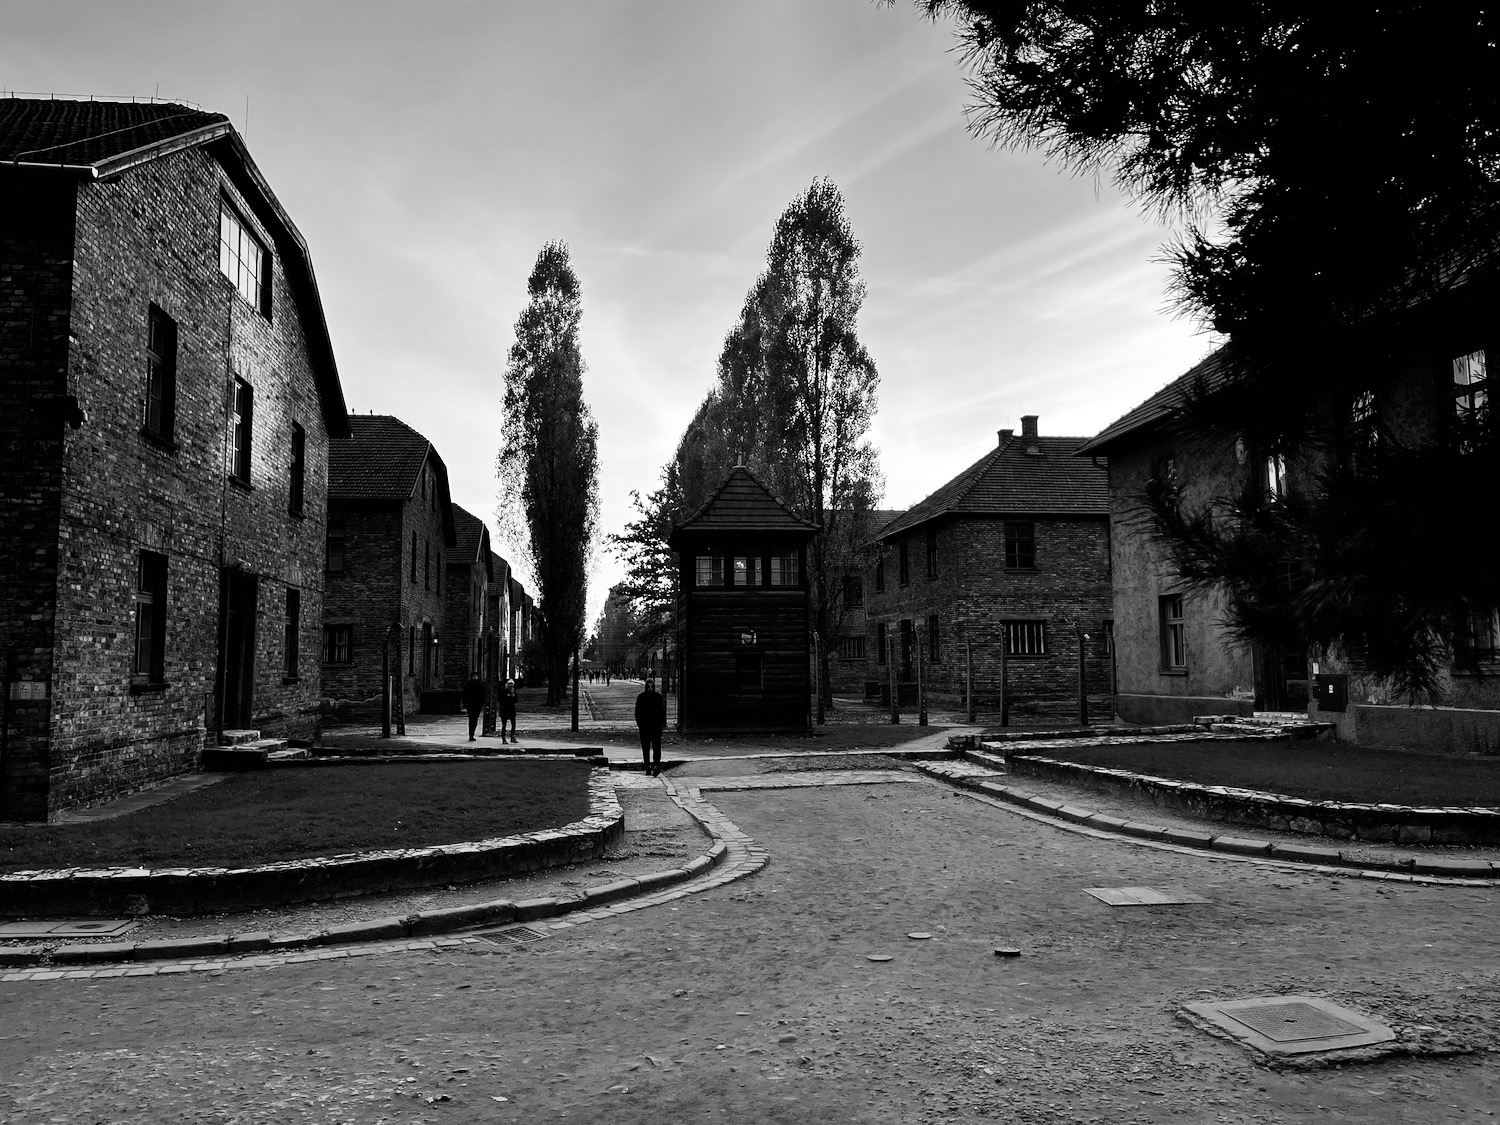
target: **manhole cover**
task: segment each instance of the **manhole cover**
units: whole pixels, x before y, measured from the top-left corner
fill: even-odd
[[[1125,887],[1121,888],[1086,888],[1084,892],[1111,906],[1141,906],[1208,903],[1208,899],[1179,887],[1158,888],[1148,887]]]
[[[0,938],[118,936],[136,927],[137,922],[127,919],[87,919],[20,921],[0,925]]]
[[[486,940],[499,945],[512,945],[533,942],[546,938],[548,934],[544,931],[537,930],[527,926],[514,926],[499,930],[481,933],[476,935]]]
[[[912,940],[927,940],[931,939],[933,935],[928,932],[915,931],[907,934],[908,938]]]
[[[1337,1050],[1390,1041],[1396,1037],[1392,1029],[1350,1010],[1319,997],[1303,996],[1280,996],[1235,1001],[1187,1004],[1186,1008],[1244,1042],[1272,1054],[1297,1054]]]
[[[867,960],[874,962],[888,962],[894,959],[892,955],[880,954],[867,955]]]

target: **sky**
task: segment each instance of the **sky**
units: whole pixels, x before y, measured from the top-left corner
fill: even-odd
[[[965,129],[970,93],[951,24],[928,22],[905,0],[554,0],[550,3],[344,0],[290,2],[6,0],[0,88],[96,98],[157,95],[228,114],[310,247],[349,410],[393,414],[427,436],[447,464],[453,500],[487,521],[502,554],[513,531],[495,524],[503,374],[528,275],[544,242],[565,241],[582,288],[585,396],[599,424],[601,532],[618,531],[630,516],[629,492],[651,490],[713,379],[721,344],[763,262],[777,216],[818,176],[831,176],[844,195],[868,291],[858,332],[880,370],[880,405],[872,431],[887,483],[883,507],[907,508],[981,456],[1024,414],[1038,414],[1043,435],[1092,435],[1204,356],[1213,340],[1168,309],[1162,247],[1174,234],[1104,182],[1050,165],[1040,153],[999,150]],[[590,622],[624,568],[603,549],[590,582]]]

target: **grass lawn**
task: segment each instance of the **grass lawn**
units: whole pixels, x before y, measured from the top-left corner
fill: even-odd
[[[1084,764],[1112,767],[1179,780],[1254,789],[1317,800],[1447,806],[1500,806],[1500,759],[1431,755],[1315,741],[1217,741],[1077,747],[1059,739],[1056,745],[1026,753]]]
[[[0,871],[39,868],[126,866],[161,867],[204,866],[234,867],[367,850],[448,844],[558,827],[588,815],[588,764],[563,761],[538,762],[513,759],[493,762],[401,763],[281,769],[228,775],[223,781],[127,815],[86,824],[0,827]]]

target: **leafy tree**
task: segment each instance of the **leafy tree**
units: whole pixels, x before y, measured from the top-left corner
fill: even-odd
[[[583,361],[580,350],[581,291],[564,243],[552,242],[542,247],[528,281],[529,303],[518,318],[505,376],[503,442],[497,463],[502,485],[501,523],[523,517],[531,565],[537,580],[543,629],[542,646],[548,681],[548,704],[560,702],[566,689],[569,658],[583,640],[588,563],[598,521],[597,428],[582,394]]]
[[[636,514],[622,532],[610,535],[610,545],[626,566],[626,578],[611,589],[605,612],[608,617],[615,599],[634,608],[629,616],[626,640],[632,645],[648,649],[657,647],[672,633],[679,580],[675,558],[666,543],[673,524],[681,511],[674,465],[663,471],[663,485],[643,499],[638,491],[631,491],[632,505]]]
[[[1355,18],[1336,6],[1271,2],[1208,6],[1173,0],[994,0],[917,0],[928,15],[953,17],[971,70],[973,129],[1004,145],[1038,149],[1074,171],[1112,176],[1149,209],[1182,222],[1185,231],[1167,250],[1177,307],[1230,340],[1217,362],[1219,377],[1191,397],[1179,425],[1205,441],[1231,441],[1302,464],[1309,493],[1268,513],[1262,496],[1225,496],[1203,511],[1187,512],[1160,493],[1146,498],[1155,522],[1188,578],[1229,589],[1234,627],[1251,641],[1344,650],[1362,666],[1414,693],[1434,695],[1448,659],[1473,663],[1462,620],[1500,601],[1494,568],[1453,497],[1459,480],[1497,480],[1492,411],[1434,444],[1387,432],[1355,473],[1342,453],[1352,404],[1381,393],[1394,374],[1428,361],[1433,342],[1476,331],[1493,319],[1500,246],[1500,10],[1481,0],[1407,0],[1362,8]]]

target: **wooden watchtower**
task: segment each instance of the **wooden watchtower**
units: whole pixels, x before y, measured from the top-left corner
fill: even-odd
[[[676,642],[681,671],[678,698],[678,730],[685,732],[799,731],[810,729],[810,646],[807,544],[820,530],[818,525],[797,517],[743,466],[736,466],[699,511],[675,525],[668,543],[676,553],[680,579]]]

